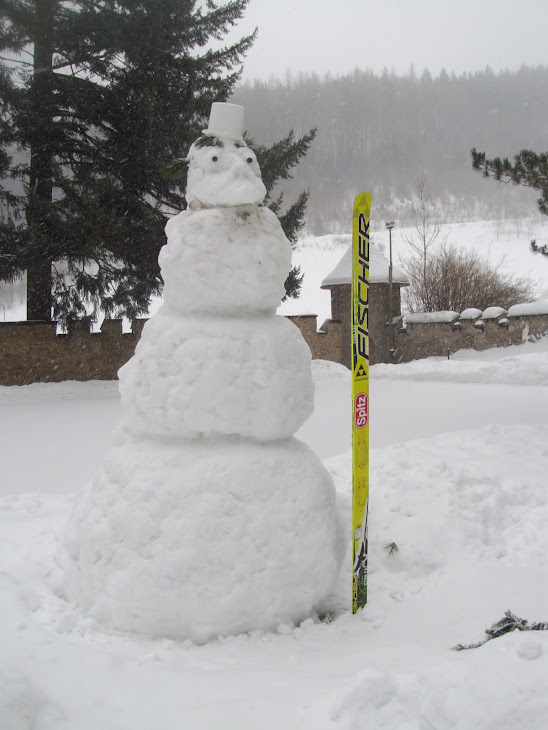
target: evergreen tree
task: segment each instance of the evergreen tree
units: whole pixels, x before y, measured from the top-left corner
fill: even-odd
[[[517,185],[534,188],[541,194],[537,202],[541,213],[548,216],[548,152],[538,154],[530,150],[525,149],[515,155],[513,164],[508,158],[499,158],[487,159],[486,154],[473,148],[471,151],[473,168],[482,172],[485,177],[491,177],[500,182],[511,182]],[[530,244],[533,252],[548,255],[548,251],[545,246],[538,246],[534,240]]]
[[[262,178],[267,191],[265,203],[279,217],[282,228],[289,241],[294,245],[300,232],[304,225],[304,220],[309,194],[308,190],[301,192],[295,201],[282,213],[283,193],[273,198],[272,194],[276,184],[281,180],[287,180],[292,177],[291,171],[307,153],[316,135],[315,127],[299,138],[295,139],[294,131],[290,130],[287,136],[269,147],[255,144],[253,140],[248,140],[249,145],[254,149],[262,172]],[[294,298],[298,297],[303,278],[299,267],[293,267],[285,283],[286,297]]]
[[[165,241],[164,228],[167,214],[184,208],[183,187],[162,172],[174,157],[184,154],[206,124],[212,100],[226,100],[239,75],[241,59],[252,43],[252,35],[229,47],[197,54],[194,49],[205,47],[211,39],[222,37],[241,17],[248,0],[238,0],[219,7],[209,4],[207,13],[195,8],[196,3],[177,0],[117,0],[111,20],[112,43],[117,50],[117,62],[110,71],[99,110],[100,124],[93,160],[79,160],[70,201],[71,228],[69,237],[76,251],[84,231],[85,247],[80,256],[71,260],[70,277],[59,277],[56,298],[60,305],[58,316],[80,314],[82,292],[87,294],[108,315],[123,313],[130,317],[147,312],[151,295],[160,293],[162,284],[157,259],[159,250]],[[95,267],[83,266],[84,259],[95,261]]]
[[[0,278],[11,278],[27,268],[29,318],[50,319],[52,263],[54,283],[54,316],[64,319],[83,315],[90,302],[110,315],[123,312],[130,317],[146,311],[151,295],[160,291],[161,282],[156,257],[164,241],[163,228],[167,212],[183,208],[180,188],[160,174],[165,163],[186,151],[207,120],[211,101],[226,99],[239,75],[241,58],[251,45],[253,35],[220,50],[203,50],[213,38],[220,40],[242,15],[248,0],[233,0],[220,7],[209,1],[203,11],[193,0],[82,0],[68,4],[59,0],[2,0],[1,51],[17,55],[33,50],[32,64],[21,60],[19,67],[3,65],[2,81],[8,93],[10,123],[3,138],[29,152],[30,162],[10,171],[25,180],[24,220],[5,221],[1,231]]]
[[[71,157],[85,146],[85,134],[91,123],[76,111],[94,86],[83,74],[99,74],[104,68],[103,46],[97,44],[101,26],[101,18],[93,2],[85,0],[77,4],[53,0],[0,0],[0,41],[2,88],[4,104],[3,126],[0,131],[2,145],[16,145],[24,161],[14,165],[13,158],[4,164],[3,176],[18,179],[24,186],[24,195],[10,196],[8,185],[4,184],[4,198],[8,200],[10,211],[2,210],[0,278],[12,278],[27,268],[29,319],[49,319],[51,307],[51,264],[61,253],[63,237],[61,208],[58,204],[62,189],[70,174],[68,163]]]
[[[241,60],[253,41],[253,35],[218,50],[206,49],[212,39],[220,40],[239,21],[249,0],[234,0],[218,6],[209,1],[205,7],[188,0],[1,0],[0,48],[19,63],[1,66],[0,87],[5,106],[0,107],[0,173],[5,179],[0,244],[0,279],[12,279],[26,269],[28,278],[28,318],[48,320],[53,305],[53,317],[64,321],[101,309],[109,316],[124,314],[130,317],[147,312],[151,296],[160,293],[162,284],[156,257],[165,240],[163,229],[167,216],[184,208],[184,180],[165,174],[171,160],[182,157],[206,125],[212,101],[226,101],[241,71]],[[278,178],[290,178],[290,170],[306,152],[314,136],[313,132],[295,141],[293,134],[270,148],[259,148],[269,193]],[[308,195],[304,193],[279,217],[291,242],[302,225]],[[14,165],[6,151],[15,143],[28,156],[29,163]],[[9,176],[18,177],[25,185],[23,196],[9,196]],[[295,297],[300,285],[299,271],[294,269],[287,281],[287,294]],[[281,196],[269,204],[278,213],[283,205]]]
[[[548,245],[539,245],[537,244],[536,240],[532,240],[531,243],[531,249],[533,253],[539,253],[543,255],[548,256]]]

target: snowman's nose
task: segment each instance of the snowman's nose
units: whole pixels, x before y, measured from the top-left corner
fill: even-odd
[[[255,175],[249,164],[245,161],[240,158],[238,158],[232,166],[233,170],[238,173],[239,176],[250,175],[254,176]]]

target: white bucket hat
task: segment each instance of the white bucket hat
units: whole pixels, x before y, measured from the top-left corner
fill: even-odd
[[[229,138],[235,141],[243,142],[244,120],[244,107],[239,105],[219,102],[214,102],[212,105],[207,129],[203,130],[203,134],[216,136],[222,138]]]

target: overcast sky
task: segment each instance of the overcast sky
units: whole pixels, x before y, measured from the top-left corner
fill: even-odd
[[[395,70],[399,74],[406,73],[413,63],[418,74],[426,67],[436,76],[442,67],[457,73],[482,69],[488,65],[497,70],[505,68],[516,69],[521,65],[548,65],[548,0],[250,0],[244,19],[237,26],[238,37],[258,26],[260,34],[244,65],[244,80],[267,79],[271,76],[283,78],[288,68],[294,73],[315,71],[322,76],[329,71],[335,75],[345,74],[357,68],[370,68],[380,73],[384,67]]]

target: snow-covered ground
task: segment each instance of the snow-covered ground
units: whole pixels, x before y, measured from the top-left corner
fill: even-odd
[[[290,730],[342,728],[544,730],[548,716],[548,632],[514,632],[467,651],[453,651],[454,645],[482,640],[485,629],[509,610],[531,621],[548,620],[548,502],[546,498],[546,470],[548,463],[548,341],[481,353],[459,353],[449,361],[438,358],[396,366],[377,365],[371,369],[371,466],[369,603],[356,617],[350,613],[350,567],[348,558],[332,602],[333,616],[323,622],[313,615],[300,626],[280,625],[276,631],[222,638],[203,646],[106,631],[55,594],[58,575],[54,558],[60,533],[74,497],[101,463],[121,412],[116,383],[67,383],[0,388],[0,729],[5,730],[211,730],[219,728]],[[316,411],[297,435],[312,446],[334,478],[350,530],[349,372],[341,366],[315,361]],[[398,550],[390,555],[389,543],[397,543]]]

